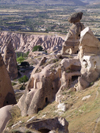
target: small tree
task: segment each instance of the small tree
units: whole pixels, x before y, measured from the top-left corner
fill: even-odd
[[[24,61],[25,60],[23,56],[21,56],[17,58],[17,62],[20,63]]]
[[[37,47],[37,45],[33,47],[32,52],[37,51],[43,51],[43,50],[42,46],[38,45]]]

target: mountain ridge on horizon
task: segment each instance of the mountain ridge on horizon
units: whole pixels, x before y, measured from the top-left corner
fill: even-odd
[[[54,5],[58,4],[62,4],[63,6],[63,4],[70,5],[85,5],[85,3],[80,0],[0,0],[0,3],[3,4],[26,4],[24,3],[33,4],[43,4],[50,5],[54,4]]]

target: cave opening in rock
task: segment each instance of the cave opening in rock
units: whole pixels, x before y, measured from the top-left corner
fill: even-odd
[[[53,90],[54,90],[53,86],[52,89]]]
[[[78,79],[78,76],[72,76],[72,81],[74,81]]]
[[[41,129],[37,131],[39,131],[39,132],[43,133],[47,133],[51,130],[47,129]]]
[[[45,99],[45,103],[48,104],[48,98],[46,97]]]
[[[7,104],[10,102],[6,101]]]

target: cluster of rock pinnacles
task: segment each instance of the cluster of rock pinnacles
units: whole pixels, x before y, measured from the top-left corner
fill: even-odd
[[[59,67],[55,68],[55,70],[51,68],[53,68],[54,64],[50,64],[44,67],[41,72],[36,72],[40,66],[44,64],[45,63],[47,58],[43,57],[40,62],[32,73],[24,93],[17,104],[21,111],[22,116],[29,115],[36,113],[44,107],[49,103],[56,99],[56,101],[60,101],[59,99],[60,91],[64,88],[68,88],[68,87],[73,76],[78,76],[77,87],[75,84],[74,88],[77,90],[81,90],[86,88],[100,76],[100,64],[99,66],[100,58],[100,43],[98,39],[94,36],[91,30],[87,27],[85,28],[83,24],[79,21],[82,19],[83,12],[73,14],[69,19],[69,23],[73,23],[62,46],[61,54],[56,56],[58,57],[62,57],[67,54],[74,54],[78,53],[77,55],[72,58],[66,58],[62,59],[62,60]],[[12,51],[14,51],[12,41],[11,39],[8,39],[8,44],[5,50],[4,62],[3,61],[1,54],[0,57],[0,88],[1,86],[0,93],[0,107],[1,107],[7,104],[15,104],[16,102],[13,89],[11,85],[11,82],[9,76],[13,79],[18,77],[17,73],[15,53]],[[67,70],[71,71],[67,73]],[[4,64],[4,63],[5,62],[6,66],[6,68]],[[8,74],[7,72],[8,69]]]

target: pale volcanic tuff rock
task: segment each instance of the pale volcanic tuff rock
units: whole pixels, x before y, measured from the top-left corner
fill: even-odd
[[[43,49],[48,51],[49,52],[53,52],[51,51],[50,51],[52,47],[57,46],[61,47],[63,42],[65,41],[60,37],[54,36],[37,35],[29,34],[21,33],[5,32],[0,32],[0,46],[3,46],[1,47],[1,51],[3,54],[6,45],[5,40],[7,40],[8,36],[12,36],[11,37],[13,41],[14,50],[15,49],[17,50],[15,51],[22,52],[32,51],[32,48],[36,45],[40,45],[44,48]]]
[[[2,57],[0,53],[0,107],[2,107],[6,105],[13,104],[17,103],[16,102],[14,93],[11,83],[10,78],[7,71],[4,63]]]
[[[36,73],[35,74],[33,69],[33,71],[30,78],[27,86],[25,92],[21,98],[19,99],[18,106],[20,108],[22,116],[29,115],[34,114],[32,113],[36,113],[44,107],[49,103],[53,101],[55,99],[55,95],[57,92],[60,86],[60,80],[59,69],[55,70],[52,70],[52,68],[54,64],[49,64],[51,65],[48,65],[41,70],[43,71]]]
[[[62,46],[62,49],[61,54],[63,55],[67,53],[68,54],[76,54],[79,50],[79,45],[80,41],[79,43],[80,36],[80,32],[84,29],[84,26],[80,21],[82,18],[83,13],[81,12],[77,12],[79,13],[76,13],[70,16],[69,20],[67,20],[71,23],[73,23],[73,24],[70,28],[68,33],[65,39],[65,41]]]
[[[80,51],[78,55],[81,63],[81,77],[78,78],[78,85],[77,90],[85,89],[86,88],[93,82],[97,80],[97,79],[100,75],[100,62],[99,64],[100,60],[100,42],[93,34],[89,27],[85,28],[81,33],[80,46]]]
[[[11,113],[10,112],[13,106],[12,105],[9,105],[5,106],[1,108],[0,109],[0,133],[2,133],[2,132],[4,129],[7,123],[11,118]]]
[[[18,73],[17,64],[15,52],[13,46],[13,45],[11,37],[8,37],[8,38],[5,43],[6,44],[4,54],[4,61],[8,72],[10,77],[12,80],[17,78],[18,77]]]

